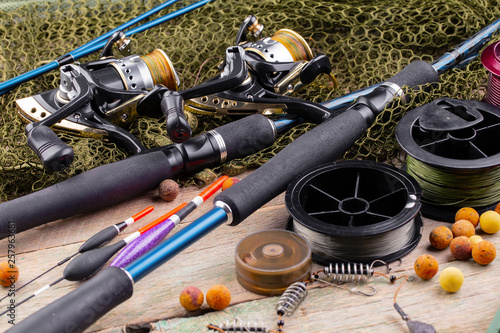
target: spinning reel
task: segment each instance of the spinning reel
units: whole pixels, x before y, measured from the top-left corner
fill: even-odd
[[[289,29],[282,29],[278,31],[271,37],[266,37],[253,41],[248,41],[247,32],[258,39],[262,31],[263,27],[254,15],[249,15],[242,23],[237,34],[235,44],[245,49],[245,61],[248,67],[248,74],[245,80],[238,86],[214,94],[206,95],[186,101],[186,110],[195,113],[207,115],[246,115],[258,112],[265,115],[294,114],[299,114],[308,121],[319,123],[331,116],[329,110],[314,103],[299,99],[289,97],[305,85],[311,83],[322,73],[330,75],[336,87],[336,81],[331,72],[331,66],[328,58],[322,54],[314,55],[306,41],[297,33]]]
[[[156,85],[160,84],[172,90],[178,90],[179,79],[168,56],[161,50],[157,49],[145,56],[129,55],[117,60],[112,54],[112,47],[116,43],[121,51],[127,51],[128,43],[124,38],[124,33],[120,31],[111,36],[102,52],[100,59],[81,64],[66,64],[60,67],[61,80],[59,88],[21,99],[16,101],[19,115],[29,123],[26,128],[28,145],[37,153],[46,168],[55,171],[61,171],[71,164],[74,156],[72,148],[61,140],[51,129],[81,136],[116,142],[130,154],[140,153],[147,150],[137,139],[123,128],[133,122],[140,114],[135,105]]]
[[[184,115],[184,109],[198,114],[247,115],[254,113],[273,114],[294,114],[309,122],[320,123],[332,116],[330,110],[318,104],[288,96],[323,73],[331,75],[331,67],[328,58],[322,54],[314,56],[304,39],[294,31],[286,29],[279,30],[273,37],[268,37],[249,42],[246,35],[249,31],[255,36],[259,35],[263,28],[252,14],[243,21],[236,38],[236,46],[227,48],[225,61],[219,66],[220,73],[203,84],[178,92],[179,79],[169,58],[162,50],[156,50],[144,56],[132,55],[119,59],[112,56],[111,49],[115,43],[124,48],[129,46],[123,39],[123,33],[119,32],[111,37],[98,60],[82,64],[65,64],[60,68],[61,79],[60,88],[16,101],[20,115],[30,123],[26,128],[28,144],[38,155],[46,168],[55,171],[61,171],[71,164],[73,157],[73,149],[61,141],[51,129],[87,137],[115,142],[130,154],[139,154],[147,150],[137,139],[122,127],[130,124],[139,116],[156,116],[165,115],[168,133],[173,142],[180,144],[191,137],[191,129]]]

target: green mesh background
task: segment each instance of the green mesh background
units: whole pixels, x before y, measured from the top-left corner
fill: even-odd
[[[473,0],[423,1],[419,0],[339,1],[272,0],[215,1],[195,11],[143,33],[134,36],[135,54],[146,54],[159,47],[169,55],[182,80],[181,88],[188,88],[211,77],[216,73],[215,67],[223,56],[226,48],[232,45],[241,21],[249,14],[255,14],[265,26],[266,36],[282,28],[293,29],[302,35],[314,50],[326,54],[331,60],[339,88],[335,90],[325,76],[301,91],[299,96],[319,103],[387,79],[412,61],[420,59],[430,61],[487,25],[500,16],[499,1]],[[44,64],[100,35],[157,5],[159,1],[70,1],[30,4],[8,11],[0,11],[0,81],[5,80]],[[27,147],[23,124],[16,114],[14,100],[58,87],[59,73],[55,71],[22,85],[10,93],[0,97],[0,200],[6,200],[40,189],[100,165],[125,158],[126,154],[109,143],[63,135],[63,139],[75,149],[75,160],[68,172],[52,174],[44,171],[34,153]],[[469,99],[480,99],[485,89],[488,74],[477,59],[465,69],[453,71],[442,76],[440,85],[430,93],[413,96],[401,108],[388,110],[381,114],[372,128],[346,153],[345,158],[358,158],[382,161],[394,160],[400,151],[393,134],[395,126],[406,111],[441,96]],[[202,180],[220,173],[238,174],[247,168],[261,165],[294,139],[312,127],[312,124],[303,124],[285,135],[272,147],[260,153],[201,174],[196,177]],[[163,119],[142,118],[129,129],[148,147],[168,144]],[[197,116],[196,134],[229,120]],[[184,6],[181,1],[161,14]],[[79,61],[96,60],[97,54]],[[182,182],[193,183],[192,178]]]

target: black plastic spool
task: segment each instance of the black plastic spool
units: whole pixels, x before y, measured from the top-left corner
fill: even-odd
[[[289,230],[294,230],[294,224],[298,223],[308,229],[321,234],[336,237],[352,238],[352,242],[363,241],[363,237],[378,235],[396,230],[408,223],[415,223],[414,233],[405,246],[381,257],[367,255],[362,259],[355,255],[329,258],[319,254],[313,249],[313,260],[324,265],[334,262],[352,262],[370,264],[377,259],[389,263],[402,257],[416,247],[421,238],[422,221],[419,215],[421,190],[419,185],[411,176],[396,168],[386,164],[367,161],[340,161],[318,167],[297,177],[288,187],[285,197],[286,206],[291,216],[288,226]]]
[[[459,100],[446,97],[442,97],[412,110],[403,117],[396,128],[396,138],[401,147],[408,155],[425,164],[446,170],[461,171],[480,170],[500,165],[500,108],[479,101]],[[459,205],[450,205],[446,206],[428,203],[423,200],[422,205],[422,215],[432,219],[450,222],[454,222],[454,217],[458,209],[463,207]],[[496,202],[480,207],[474,207],[479,213],[495,208]],[[422,198],[425,199],[425,192]]]

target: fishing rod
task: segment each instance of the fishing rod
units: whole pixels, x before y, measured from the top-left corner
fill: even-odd
[[[112,233],[106,230],[112,228],[116,230],[113,226],[104,230],[100,234],[97,234],[82,245],[86,251],[68,264],[61,277],[51,283],[44,286],[16,304],[16,308],[64,280],[73,281],[82,281],[91,277],[117,252],[123,247],[144,233],[167,220],[172,216],[184,208],[187,204],[183,203],[169,212],[133,233],[124,239],[118,242],[108,246],[99,248],[95,247],[102,239],[109,239]],[[1,316],[9,312],[10,308],[0,314]],[[68,257],[68,260],[80,253],[80,252]]]
[[[188,203],[184,203],[175,208],[159,218],[126,237],[126,238],[108,246],[90,249],[91,243],[95,244],[97,239],[103,238],[103,232],[101,236],[97,235],[82,245],[87,251],[69,263],[63,273],[63,276],[50,284],[44,286],[25,299],[16,304],[17,307],[45,291],[64,280],[73,281],[83,281],[93,276],[104,266],[107,261],[119,251],[119,254],[111,264],[111,266],[124,267],[152,249],[166,237],[172,229],[197,208],[220,189],[225,180],[229,178],[228,176],[222,176],[215,181]],[[0,316],[8,313],[11,309],[6,309]],[[146,211],[150,212],[149,207]],[[110,227],[117,230],[114,226]]]
[[[123,160],[97,167],[93,169],[41,190],[0,204],[0,222],[1,238],[7,237],[8,224],[15,221],[17,233],[51,221],[111,206],[129,199],[157,187],[163,180],[193,174],[206,168],[216,166],[228,161],[255,153],[273,144],[277,136],[277,129],[273,122],[264,116],[256,114],[227,124],[192,138],[180,144],[174,144],[151,149],[150,151],[132,156]]]
[[[76,60],[88,55],[101,49],[106,45],[106,39],[119,31],[126,29],[144,19],[177,2],[179,0],[170,0],[144,13],[139,16],[84,45],[36,69],[30,71],[8,80],[0,84],[0,96],[8,92],[23,83],[33,79],[62,66],[73,62]],[[168,14],[144,24],[131,29],[125,32],[123,37],[128,37],[135,34],[156,26],[203,6],[212,0],[202,0]]]
[[[103,246],[109,242],[129,226],[154,210],[154,206],[150,206],[137,213],[121,222],[117,223],[98,232],[81,245],[78,251],[67,257],[20,287],[16,288],[16,292],[22,289],[38,279],[51,271],[67,262],[77,255]],[[0,302],[9,296],[8,295],[0,299]]]
[[[236,225],[278,194],[282,193],[293,178],[317,165],[340,158],[373,122],[375,118],[394,98],[403,96],[403,85],[413,89],[426,84],[438,82],[439,78],[435,65],[422,61],[417,61],[411,63],[400,72],[378,86],[370,93],[361,97],[338,116],[326,121],[298,138],[250,175],[217,196],[214,200],[214,208],[178,232],[141,258],[123,269],[115,267],[110,267],[87,283],[30,316],[9,330],[9,332],[24,332],[36,329],[51,332],[62,331],[70,322],[73,328],[84,330],[109,311],[132,296],[134,284],[189,246],[217,227],[225,223]],[[477,55],[478,50],[472,44],[454,57],[455,61],[448,63],[441,73],[461,63],[462,56],[467,55],[468,62],[473,59],[472,50]],[[498,20],[493,25],[493,31],[486,38],[490,38],[498,29]],[[483,35],[484,30],[492,30],[491,24],[475,36]],[[484,43],[483,38],[477,38],[476,43]],[[446,54],[438,60],[449,56]]]
[[[453,68],[462,68],[475,58],[482,49],[492,38],[498,31],[500,26],[500,19],[497,19],[486,27],[475,34],[471,37],[452,49],[453,50],[447,52],[431,63],[432,66],[439,75]],[[332,110],[343,109],[360,97],[369,94],[378,87],[382,83],[378,83],[369,87],[363,88],[343,96],[321,103],[325,107]]]

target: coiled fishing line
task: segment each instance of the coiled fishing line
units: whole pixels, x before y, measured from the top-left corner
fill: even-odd
[[[481,212],[493,208],[500,200],[500,147],[497,143],[500,139],[500,109],[492,105],[477,101],[458,100],[444,97],[410,111],[401,120],[396,128],[396,139],[407,154],[407,171],[418,182],[422,189],[422,214],[427,217],[444,221],[453,221],[456,211],[462,207],[472,207]]]
[[[341,161],[319,167],[296,178],[288,187],[285,198],[286,206],[291,216],[288,227],[309,242],[313,255],[313,260],[323,264],[342,261],[369,264],[376,260],[390,262],[404,256],[417,245],[421,237],[422,222],[419,215],[421,190],[417,182],[406,173],[394,167],[385,164],[367,161]]]
[[[407,170],[419,183],[424,194],[422,200],[424,202],[439,205],[446,205],[474,207],[480,207],[498,203],[500,200],[500,166],[483,169],[463,170],[443,169],[430,166],[409,156],[407,157]]]
[[[308,241],[314,254],[319,257],[330,258],[349,258],[349,261],[360,262],[367,262],[366,258],[384,258],[394,252],[394,249],[402,249],[412,242],[415,232],[419,232],[421,224],[412,219],[399,228],[394,230],[370,236],[360,237],[338,237],[313,231],[297,221],[293,221],[293,230]]]

